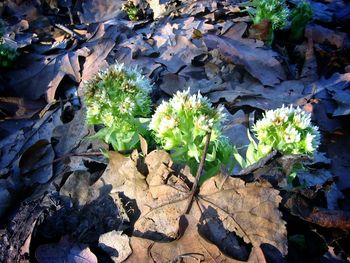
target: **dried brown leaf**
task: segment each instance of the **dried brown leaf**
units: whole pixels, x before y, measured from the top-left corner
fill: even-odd
[[[116,230],[109,232],[104,234],[100,236],[98,246],[108,254],[109,254],[113,262],[118,263],[120,262],[124,262],[127,257],[132,253],[129,242],[129,237],[121,232],[122,231],[114,231]]]
[[[247,39],[239,38],[240,36],[233,38],[221,37],[207,33],[204,37],[205,43],[209,49],[218,49],[225,58],[230,62],[244,67],[251,75],[257,79],[264,85],[272,86],[287,78],[283,68],[280,62],[275,58],[279,54],[269,49],[262,49],[261,43]]]
[[[71,242],[64,237],[59,243],[55,244],[48,244],[42,245],[37,248],[35,252],[35,256],[39,263],[65,262],[93,263],[97,263],[97,258],[91,251],[87,245],[81,244],[75,244]]]
[[[75,82],[79,83],[81,79],[80,70],[79,57],[87,56],[85,49],[80,49],[76,51],[70,51],[55,55],[45,56],[35,54],[26,56],[25,60],[28,64],[25,68],[12,71],[10,75],[10,86],[19,96],[34,100],[39,99],[42,95],[46,95],[46,99],[50,102],[54,100],[57,87],[66,75]]]
[[[25,180],[27,184],[31,185],[35,183],[39,183],[43,184],[49,181],[53,175],[52,164],[54,157],[54,152],[51,145],[49,141],[45,140],[39,140],[25,151],[20,158],[19,163],[19,167],[22,175],[25,176]]]
[[[201,187],[198,200],[204,210],[202,216],[207,220],[220,221],[222,225],[227,231],[234,232],[246,242],[258,247],[263,243],[267,243],[272,245],[279,249],[281,253],[285,255],[287,251],[286,229],[285,224],[281,217],[282,215],[278,208],[281,198],[278,191],[274,189],[267,183],[246,183],[240,179],[220,176],[216,176],[206,181]],[[215,232],[211,233],[210,225],[207,226],[210,234],[215,236]]]

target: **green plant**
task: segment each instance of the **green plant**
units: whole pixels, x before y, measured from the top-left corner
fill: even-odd
[[[132,69],[124,67],[124,64],[115,64],[106,70],[98,73],[92,79],[85,83],[85,102],[87,110],[87,122],[90,124],[101,124],[105,127],[98,131],[95,137],[100,138],[111,144],[115,150],[121,151],[128,150],[135,148],[139,141],[139,134],[147,138],[149,132],[147,128],[148,120],[151,109],[151,103],[150,94],[152,87],[149,81],[141,75],[137,68]]]
[[[287,107],[282,106],[282,107],[275,110],[271,110],[267,111],[262,119],[256,122],[253,128],[254,134],[258,141],[257,142],[248,134],[250,140],[245,159],[238,154],[236,149],[234,153],[235,158],[243,168],[256,162],[267,155],[273,150],[277,150],[283,154],[287,155],[292,154],[300,154],[312,156],[317,149],[320,143],[320,134],[317,127],[311,124],[311,115],[307,113],[299,108]]]
[[[291,24],[291,29],[290,33],[289,38],[292,41],[297,41],[303,38],[305,28],[306,24],[312,21],[313,13],[310,3],[306,1],[301,1],[293,10],[291,15],[292,19]]]
[[[290,11],[287,6],[285,0],[254,0],[253,1],[241,5],[246,7],[245,12],[246,10],[252,19],[254,25],[260,25],[263,27],[256,27],[255,31],[256,30],[263,32],[254,35],[265,35],[263,40],[270,44],[272,43],[274,36],[273,31],[277,29],[281,29],[287,25],[290,13]]]
[[[14,42],[16,44],[15,42],[11,40],[5,41],[4,35],[5,33],[5,28],[3,22],[0,21],[0,67],[6,68],[11,66],[18,55],[16,48],[11,46],[10,43]]]
[[[228,164],[232,153],[232,147],[228,142],[226,137],[222,136],[222,122],[224,115],[221,111],[223,107],[213,108],[208,99],[204,97],[199,93],[196,95],[190,95],[189,90],[181,92],[177,92],[175,96],[167,102],[163,101],[156,110],[150,123],[150,129],[153,130],[156,141],[161,144],[164,149],[171,151],[172,157],[175,161],[188,164],[193,174],[197,168],[205,146],[205,135],[211,131],[211,135],[208,153],[206,157],[205,173],[202,179],[203,180],[217,173],[223,164]]]
[[[127,13],[129,19],[133,21],[135,21],[139,20],[142,13],[142,10],[140,9],[136,6],[134,4],[132,1],[128,1],[128,2],[124,4],[122,9]]]
[[[273,30],[282,28],[287,25],[288,20],[290,12],[284,0],[254,0],[248,4],[251,7],[246,10],[250,15],[252,19],[254,24],[258,24],[265,20],[270,20]]]

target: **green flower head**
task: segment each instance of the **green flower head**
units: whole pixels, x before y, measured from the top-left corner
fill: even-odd
[[[211,137],[209,145],[209,149],[206,160],[208,169],[212,168],[213,173],[217,172],[221,165],[229,163],[230,151],[231,149],[226,137],[222,136],[222,122],[225,117],[222,111],[224,107],[214,108],[208,99],[202,96],[200,93],[191,95],[189,90],[181,92],[179,90],[174,97],[168,101],[163,101],[156,110],[151,120],[149,127],[154,133],[156,140],[161,144],[164,149],[172,151],[173,160],[195,165],[191,167],[195,167],[199,162],[204,150],[205,142],[205,137],[207,133],[211,132]]]
[[[311,124],[311,115],[299,108],[287,107],[282,106],[282,107],[275,110],[271,110],[267,111],[262,119],[256,122],[255,126],[253,127],[256,137],[259,141],[258,145],[258,149],[266,149],[268,148],[277,150],[284,154],[303,154],[312,155],[317,149],[320,143],[320,134],[317,127]]]
[[[138,143],[138,134],[144,135],[147,129],[142,119],[149,116],[151,108],[150,94],[152,90],[152,86],[149,81],[142,75],[137,68],[128,68],[121,64],[115,64],[106,70],[100,72],[90,80],[86,82],[84,86],[85,90],[85,102],[87,110],[87,122],[90,124],[101,124],[105,126],[97,135],[104,139],[107,143],[111,143],[116,150],[126,150],[131,149]]]
[[[281,29],[287,25],[290,12],[284,0],[253,0],[251,4],[250,4],[253,8],[247,10],[251,16],[254,24],[258,24],[264,20],[268,20],[271,22],[273,30],[277,29]]]

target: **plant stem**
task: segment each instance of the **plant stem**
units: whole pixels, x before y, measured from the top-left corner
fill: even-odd
[[[189,198],[189,202],[187,207],[186,210],[186,214],[188,214],[191,208],[192,200],[193,202],[193,197],[197,191],[199,180],[202,174],[204,167],[206,156],[208,151],[211,134],[211,132],[209,132],[208,134],[207,132],[205,139],[206,139],[205,144],[205,145],[201,160],[199,164],[199,166],[196,173],[195,180],[194,184],[193,184]]]

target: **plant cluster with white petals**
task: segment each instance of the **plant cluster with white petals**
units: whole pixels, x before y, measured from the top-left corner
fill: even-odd
[[[226,138],[222,135],[222,122],[224,119],[221,106],[217,109],[212,106],[209,100],[200,94],[191,95],[189,89],[187,91],[177,92],[175,96],[168,101],[163,101],[156,110],[155,114],[152,117],[149,127],[153,132],[157,142],[161,144],[164,149],[170,150],[175,161],[186,162],[193,170],[197,167],[204,150],[205,142],[205,137],[207,133],[211,132],[211,136],[210,140],[208,153],[206,157],[207,164],[206,169],[208,176],[212,173],[216,173],[220,168],[221,164],[228,164],[231,155],[232,149]]]
[[[272,150],[276,150],[286,155],[291,154],[300,154],[312,156],[317,149],[320,143],[320,134],[318,130],[318,127],[311,124],[311,115],[299,108],[287,107],[283,106],[275,110],[270,110],[265,113],[263,118],[257,121],[253,127],[253,131],[258,141],[258,144],[250,137],[251,144],[248,147],[246,158],[246,163],[240,166],[246,166],[256,162],[263,157],[269,154]]]
[[[151,103],[150,94],[152,90],[152,86],[148,80],[142,76],[137,68],[128,68],[121,64],[115,64],[106,70],[100,72],[85,84],[85,102],[87,110],[87,122],[90,124],[100,124],[104,126],[96,135],[97,138],[103,139],[108,143],[112,144],[114,149],[120,151],[133,149],[139,141],[139,134],[144,136],[148,133],[147,126],[147,117],[149,117],[151,109]]]

